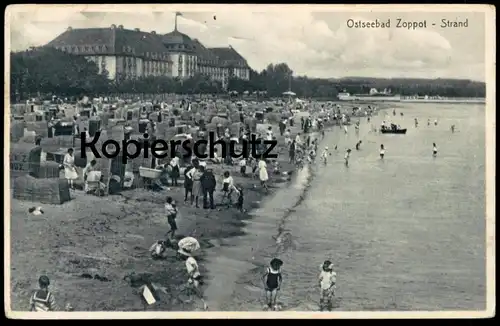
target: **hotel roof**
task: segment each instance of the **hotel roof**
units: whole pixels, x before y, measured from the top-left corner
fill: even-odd
[[[176,30],[163,35],[158,34],[155,32],[144,32],[137,29],[132,30],[126,29],[121,25],[113,25],[108,28],[96,28],[72,29],[71,27],[46,45],[73,52],[87,53],[96,55],[100,54],[117,55],[127,55],[163,59],[167,53],[183,52],[196,54],[202,63],[226,66],[248,67],[246,60],[235,50],[231,47],[226,47],[207,48],[198,39],[192,39],[187,35]]]

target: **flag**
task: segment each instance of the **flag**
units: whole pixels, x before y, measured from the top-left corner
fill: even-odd
[[[178,16],[182,16],[184,15],[180,12],[176,12],[176,14],[174,15]]]

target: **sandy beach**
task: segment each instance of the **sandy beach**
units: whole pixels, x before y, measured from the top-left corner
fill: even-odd
[[[245,213],[239,212],[234,208],[219,207],[214,210],[198,209],[183,203],[184,189],[182,185],[160,192],[154,192],[139,188],[125,191],[120,195],[103,197],[89,196],[78,190],[72,192],[72,200],[61,205],[43,205],[44,215],[34,216],[28,213],[28,208],[37,204],[11,199],[11,262],[12,310],[28,310],[30,293],[35,287],[39,273],[50,275],[53,281],[51,286],[61,307],[69,303],[78,311],[143,311],[145,308],[136,289],[122,279],[131,273],[146,274],[152,282],[159,284],[167,290],[168,295],[160,291],[160,301],[146,309],[166,311],[195,310],[204,308],[198,299],[188,304],[185,290],[187,278],[184,262],[176,259],[176,252],[171,249],[166,260],[152,260],[147,249],[156,241],[162,239],[169,229],[164,213],[165,198],[170,195],[179,205],[180,212],[177,221],[179,228],[176,238],[180,239],[191,235],[200,241],[201,249],[196,255],[202,273],[206,273],[204,259],[206,252],[213,247],[224,246],[225,239],[243,234],[244,220],[251,218],[250,211],[258,206],[266,195],[274,193],[289,183],[281,176],[270,175],[270,190],[268,194],[260,186],[258,178],[239,176],[239,166],[212,165],[213,171],[218,180],[216,203],[220,203],[222,193],[220,189],[220,178],[224,171],[230,171],[236,183],[242,185],[245,191]],[[278,135],[278,159],[284,172],[294,168],[288,162],[288,156],[283,137]],[[110,282],[81,278],[82,274],[98,275],[107,278]],[[300,127],[300,122],[290,129],[293,135]]]

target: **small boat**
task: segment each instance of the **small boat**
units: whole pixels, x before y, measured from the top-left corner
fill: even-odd
[[[381,128],[380,131],[381,133],[388,134],[406,134],[407,129],[397,129],[385,128]]]

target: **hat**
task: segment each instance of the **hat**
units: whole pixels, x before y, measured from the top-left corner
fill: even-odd
[[[325,146],[325,150],[328,150],[328,146]]]

